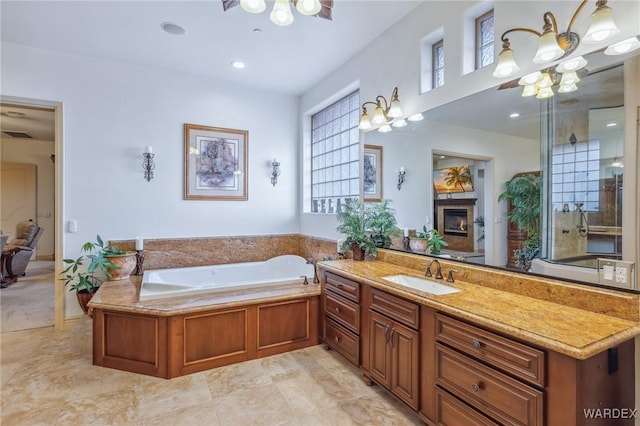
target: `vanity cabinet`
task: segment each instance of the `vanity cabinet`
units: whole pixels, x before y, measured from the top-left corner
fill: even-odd
[[[360,284],[337,275],[326,272],[322,283],[323,287],[322,296],[323,328],[323,342],[341,354],[356,366],[360,366]]]
[[[418,330],[419,318],[419,308],[416,304],[375,289],[371,289],[371,301],[368,314],[369,320],[369,367],[366,374],[372,379],[389,390],[414,409],[418,409],[419,379],[419,334]]]

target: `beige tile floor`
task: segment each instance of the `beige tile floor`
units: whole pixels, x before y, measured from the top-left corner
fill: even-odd
[[[361,381],[359,371],[337,354],[320,346],[224,367],[169,380],[155,378],[91,365],[91,320],[85,316],[69,331],[57,331],[47,328],[1,333],[0,338],[1,412],[0,422],[3,426],[20,425],[234,425],[417,425],[422,424],[412,412],[377,386],[368,387]]]

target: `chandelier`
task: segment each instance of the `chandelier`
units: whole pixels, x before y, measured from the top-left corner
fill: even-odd
[[[362,104],[362,112],[359,127],[362,130],[368,130],[377,127],[380,132],[387,132],[391,131],[391,123],[396,127],[401,127],[406,125],[406,121],[402,119],[403,113],[400,104],[397,87],[395,87],[388,101],[384,96],[378,95],[374,101],[367,101]],[[370,120],[366,106],[367,104],[375,105],[373,117]]]
[[[275,24],[281,26],[286,26],[292,24],[294,20],[294,16],[291,10],[291,3],[300,14],[310,16],[317,16],[325,19],[332,20],[332,14],[333,0],[275,0],[273,8],[270,14],[270,20]],[[236,6],[239,4],[245,11],[252,13],[262,13],[266,8],[266,4],[265,0],[222,0],[224,11]]]

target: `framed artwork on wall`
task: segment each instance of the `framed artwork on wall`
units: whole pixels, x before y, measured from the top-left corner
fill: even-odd
[[[440,169],[433,170],[433,182],[436,195],[445,194],[467,192],[472,192],[474,191],[471,172],[469,165],[463,165],[461,166],[456,166]]]
[[[383,150],[382,146],[368,145],[364,145],[363,178],[363,193],[365,202],[378,202],[382,201],[382,158]]]
[[[248,183],[248,131],[205,126],[192,124],[184,124],[184,200],[248,200]]]

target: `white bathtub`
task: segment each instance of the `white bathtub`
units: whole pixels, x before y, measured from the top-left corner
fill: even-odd
[[[313,284],[314,270],[314,265],[310,264],[302,257],[293,255],[284,255],[260,262],[252,262],[206,266],[154,270],[144,271],[139,297],[140,301],[194,294],[230,290],[242,288],[281,284],[291,282],[303,283],[303,276],[307,277],[309,283]]]

